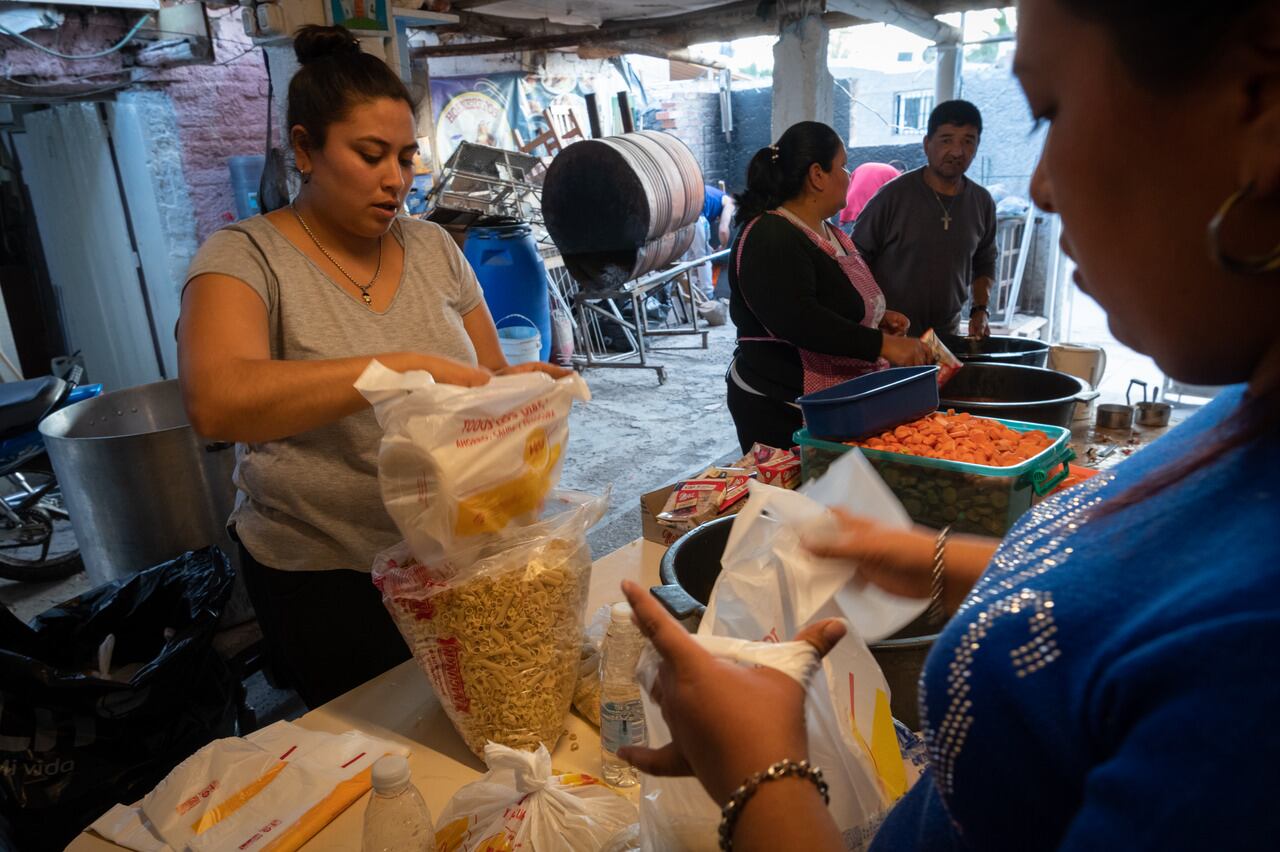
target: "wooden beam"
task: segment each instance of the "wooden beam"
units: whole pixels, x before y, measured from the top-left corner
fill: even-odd
[[[959,29],[937,19],[927,10],[907,0],[827,0],[827,9],[885,23],[902,29],[936,43],[957,43],[963,39]]]
[[[777,4],[748,0],[738,0],[725,5],[678,15],[657,18],[608,20],[599,28],[561,25],[542,20],[520,20],[485,14],[462,12],[458,26],[438,29],[440,35],[457,34],[494,37],[492,41],[419,47],[410,52],[414,59],[454,56],[469,56],[542,50],[635,44],[677,51],[695,43],[729,41],[739,38],[776,34],[778,30]],[[821,19],[830,28],[848,27],[872,21],[840,12],[827,12]],[[647,53],[638,49],[629,52]]]
[[[479,8],[505,2],[505,0],[453,0],[450,11],[455,12]]]
[[[993,2],[993,0],[915,0],[916,4],[933,16],[959,12],[984,10],[1002,7],[1005,2]]]
[[[517,19],[490,14],[470,12],[462,12],[458,15],[459,21],[456,25],[436,28],[436,32],[442,34],[460,34],[510,39],[554,35],[577,32],[593,32],[597,28],[589,26],[556,24],[544,19]]]
[[[727,66],[719,62],[701,59],[693,56],[685,49],[669,47],[661,43],[632,41],[632,42],[609,43],[593,46],[592,50],[606,50],[613,55],[626,54],[635,54],[682,62],[715,70],[727,70]],[[581,58],[593,58],[587,54]]]

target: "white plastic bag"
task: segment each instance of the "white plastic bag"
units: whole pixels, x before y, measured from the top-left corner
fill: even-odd
[[[288,722],[278,722],[246,737],[216,740],[183,761],[136,806],[118,806],[92,825],[94,831],[123,846],[144,851],[163,849],[191,851],[241,849],[251,852],[274,852],[297,849],[370,788],[370,768],[383,754],[408,754],[407,748],[354,731],[336,735],[305,729]]]
[[[373,360],[354,386],[368,399],[383,430],[378,462],[382,501],[416,557],[429,564],[447,556],[460,561],[507,527],[532,522],[558,480],[568,436],[568,419],[572,402],[591,398],[586,383],[576,374],[555,381],[542,372],[496,377],[480,388],[437,384],[427,371],[398,373]]]
[[[489,772],[480,780],[462,787],[445,807],[437,823],[436,852],[479,852],[483,850],[526,850],[530,852],[597,852],[616,834],[637,821],[636,806],[591,776],[580,774],[553,774],[550,754],[544,746],[529,754],[490,742],[483,751]]]
[[[640,805],[640,845],[643,852],[715,852],[719,849],[718,832],[722,812],[695,778],[656,778],[645,775],[643,779],[642,797]],[[789,642],[779,643],[743,640],[700,634],[694,639],[714,656],[749,666],[767,666],[782,671],[807,688],[818,666],[818,656],[815,648],[807,642]],[[671,736],[659,707],[650,695],[661,659],[651,645],[646,645],[637,667],[637,680],[641,684],[649,748],[658,748],[670,742]]]
[[[861,454],[853,450],[836,462],[821,479],[797,493],[753,482],[749,501],[736,519],[722,558],[723,566],[698,632],[700,638],[712,636],[775,642],[790,638],[813,621],[842,616],[851,630],[823,660],[821,674],[810,681],[805,705],[811,762],[821,767],[830,788],[832,813],[849,849],[861,849],[870,839],[888,807],[905,792],[910,776],[902,757],[890,709],[888,686],[866,643],[893,634],[921,614],[928,602],[897,597],[852,575],[847,562],[814,558],[801,544],[802,536],[835,523],[828,508],[838,507],[904,528],[910,525],[908,515]],[[714,832],[705,836],[706,826],[718,821],[718,810],[705,793],[685,779],[677,780],[643,778],[642,836],[658,825],[693,825],[677,846],[646,845],[646,849],[696,849],[714,842]],[[650,747],[662,745],[651,736]]]

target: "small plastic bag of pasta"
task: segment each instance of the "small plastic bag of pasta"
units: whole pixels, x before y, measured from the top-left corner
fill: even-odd
[[[459,734],[475,754],[482,757],[486,741],[532,752],[541,744],[554,749],[578,682],[584,634],[583,619],[592,562],[585,532],[602,514],[607,499],[573,492],[555,492],[547,499],[542,520],[489,537],[479,550],[427,563],[414,558],[406,542],[391,548],[376,558],[372,575],[385,604]]]
[[[439,852],[495,852],[499,850],[526,850],[530,852],[598,852],[620,832],[638,822],[637,808],[632,802],[591,775],[553,771],[550,753],[545,747],[528,754],[490,742],[482,754],[489,771],[484,777],[459,789],[440,814],[433,848]]]
[[[416,557],[431,562],[489,552],[489,545],[501,544],[507,529],[531,524],[544,513],[543,504],[558,484],[569,433],[569,416],[573,402],[591,398],[585,381],[577,373],[557,380],[541,372],[497,376],[480,388],[438,384],[427,371],[395,372],[372,360],[355,385],[372,406],[383,433],[378,452],[378,472],[382,502]]]

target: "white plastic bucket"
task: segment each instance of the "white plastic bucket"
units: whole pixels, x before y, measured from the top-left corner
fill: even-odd
[[[511,365],[534,362],[539,360],[542,344],[540,331],[532,320],[520,314],[511,314],[501,319],[496,323],[500,346],[507,361]],[[511,319],[521,320],[527,325],[515,325],[503,327],[499,324]]]

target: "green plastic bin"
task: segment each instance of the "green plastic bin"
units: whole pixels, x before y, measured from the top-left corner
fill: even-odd
[[[905,507],[913,521],[938,529],[950,523],[953,530],[1002,537],[1029,508],[1067,478],[1075,453],[1068,445],[1070,431],[1060,427],[1006,420],[996,420],[1016,432],[1041,430],[1053,441],[1044,451],[1014,467],[998,467],[935,459],[859,448]],[[799,430],[793,437],[801,452],[803,482],[821,476],[834,461],[854,447],[811,437],[806,429]]]

